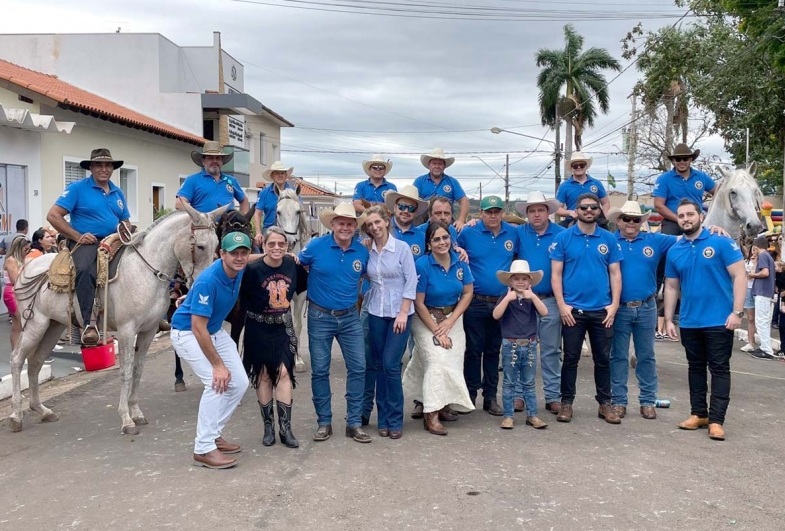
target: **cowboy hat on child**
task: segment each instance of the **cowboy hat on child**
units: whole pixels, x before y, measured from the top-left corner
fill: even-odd
[[[499,281],[506,286],[511,286],[511,276],[518,274],[529,275],[531,287],[536,285],[543,279],[543,271],[539,270],[535,271],[530,271],[530,266],[526,260],[514,260],[511,265],[510,271],[497,271],[496,276]]]

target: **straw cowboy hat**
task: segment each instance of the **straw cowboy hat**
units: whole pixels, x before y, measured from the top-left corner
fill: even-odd
[[[515,209],[522,215],[527,217],[527,210],[529,206],[536,205],[543,205],[547,207],[549,216],[550,215],[554,214],[562,204],[556,199],[546,199],[545,195],[540,191],[534,191],[529,193],[526,201],[515,203]]]
[[[641,217],[641,223],[645,223],[649,219],[651,212],[643,213],[640,204],[635,201],[628,201],[623,204],[621,208],[616,207],[612,207],[609,211],[607,215],[608,220],[615,223],[620,216],[624,216]]]
[[[282,171],[287,173],[287,179],[292,175],[294,168],[292,167],[286,168],[281,161],[275,161],[263,174],[263,178],[268,181],[272,183],[272,173],[276,171]]]
[[[415,186],[411,185],[405,185],[400,192],[388,191],[385,195],[385,206],[390,212],[394,211],[396,202],[401,198],[412,200],[417,203],[417,209],[414,213],[415,217],[427,211],[429,205],[427,201],[420,199],[419,192]]]
[[[692,161],[696,160],[700,153],[700,149],[698,149],[693,152],[691,148],[686,144],[680,142],[675,148],[671,154],[667,155],[670,160],[674,157],[692,157]]]
[[[325,209],[319,213],[319,217],[322,224],[327,228],[332,230],[330,224],[332,220],[338,217],[343,217],[356,220],[359,226],[362,226],[366,216],[357,214],[353,205],[349,202],[341,202],[336,205],[334,209]]]
[[[576,162],[585,162],[587,166],[586,171],[588,172],[593,162],[593,158],[587,157],[584,153],[580,151],[575,151],[577,152],[572,153],[571,157],[568,162],[568,166],[570,166]]]
[[[435,159],[439,159],[444,161],[445,165],[445,169],[449,167],[454,163],[455,159],[454,157],[447,157],[443,149],[439,148],[434,148],[432,152],[428,154],[421,155],[420,160],[424,167],[429,169],[429,164],[431,160]]]
[[[363,161],[362,166],[365,173],[371,178],[370,167],[374,165],[381,165],[385,166],[385,170],[383,175],[386,176],[391,170],[393,166],[392,162],[384,159],[381,155],[376,154],[369,160]]]
[[[497,271],[496,274],[497,279],[503,284],[507,286],[511,285],[510,278],[511,280],[512,275],[519,274],[525,274],[531,276],[531,287],[536,285],[543,279],[543,271],[539,270],[535,271],[530,271],[530,267],[527,261],[523,260],[514,260],[511,265],[509,272],[505,271]]]
[[[515,225],[521,225],[525,223],[525,219],[515,214],[507,214],[502,217],[502,220],[510,224]]]
[[[208,155],[221,156],[223,157],[223,164],[226,164],[233,159],[234,155],[233,153],[224,153],[223,148],[218,141],[206,141],[201,152],[195,150],[191,152],[191,157],[194,163],[198,166],[203,167],[203,157]]]
[[[100,148],[92,150],[89,160],[84,160],[80,162],[80,167],[87,170],[90,170],[90,164],[94,162],[108,162],[112,163],[114,169],[120,168],[125,162],[121,160],[115,160],[113,159],[109,150],[105,148]]]

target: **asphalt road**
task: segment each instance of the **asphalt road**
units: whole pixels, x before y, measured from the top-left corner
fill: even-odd
[[[514,431],[499,430],[499,419],[479,410],[448,425],[449,435],[443,438],[425,433],[420,422],[406,418],[402,440],[379,439],[371,423],[372,444],[361,445],[343,436],[345,368],[336,346],[332,368],[335,434],[328,442],[316,443],[309,438],[316,427],[308,374],[300,375],[295,397],[293,430],[301,442],[301,449],[261,446],[262,423],[252,389],[226,429],[225,438],[243,445],[237,468],[217,472],[190,465],[200,391],[187,368],[188,392],[174,393],[172,351],[167,349],[148,358],[140,404],[150,422],[138,436],[122,436],[116,411],[119,393],[118,371],[76,374],[49,384],[54,397],[45,400],[61,417],[58,423],[41,424],[35,413],[27,412],[24,432],[11,433],[6,420],[0,426],[0,529],[31,530],[82,529],[86,530],[167,529],[219,530],[514,529],[539,530],[785,530],[785,510],[780,497],[785,484],[783,403],[785,362],[754,360],[742,353],[734,354],[731,403],[726,424],[727,442],[709,441],[706,431],[679,431],[675,425],[689,414],[686,362],[679,343],[657,343],[660,397],[672,399],[671,409],[658,409],[657,421],[643,420],[636,412],[634,374],[631,378],[631,414],[617,427],[597,419],[590,358],[581,359],[575,417],[571,424],[557,424],[548,412],[540,414],[551,426],[540,432],[524,426],[520,413]],[[0,416],[8,412],[7,404],[0,403]]]

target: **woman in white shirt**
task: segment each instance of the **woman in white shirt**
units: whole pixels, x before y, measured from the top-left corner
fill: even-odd
[[[409,337],[411,317],[414,312],[413,301],[416,295],[417,277],[412,252],[406,243],[391,236],[390,216],[382,206],[373,206],[365,211],[366,218],[362,229],[372,240],[367,272],[371,285],[365,297],[369,315],[369,335],[372,355],[376,368],[376,393],[379,436],[399,439],[402,435],[403,412],[404,404],[401,371],[401,360]]]

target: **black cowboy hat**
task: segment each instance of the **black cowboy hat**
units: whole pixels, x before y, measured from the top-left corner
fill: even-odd
[[[674,157],[691,157],[694,162],[700,154],[700,149],[698,149],[693,152],[691,148],[685,143],[679,143],[675,148],[671,154],[667,155],[670,160]]]
[[[109,162],[113,164],[113,168],[117,169],[124,165],[124,161],[120,160],[115,160],[113,159],[109,150],[105,148],[100,148],[92,150],[89,160],[84,160],[80,162],[80,167],[89,171],[91,162]]]

